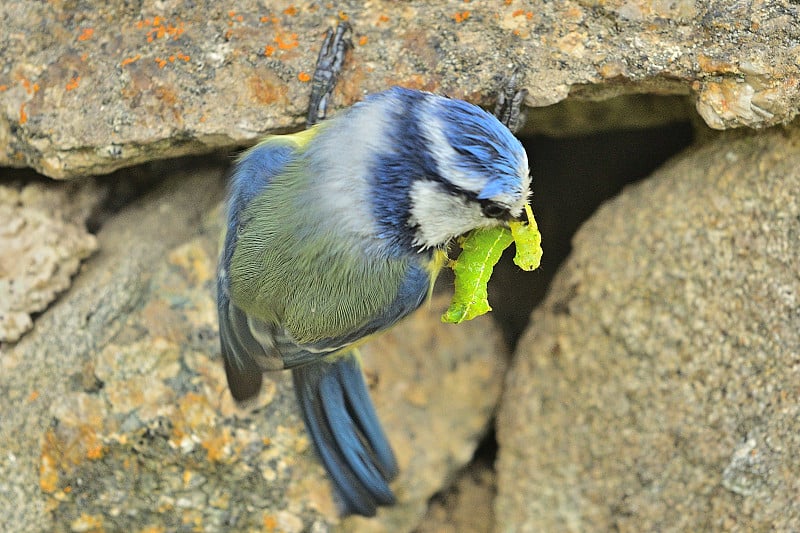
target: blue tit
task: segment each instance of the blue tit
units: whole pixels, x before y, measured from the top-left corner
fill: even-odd
[[[396,500],[388,484],[398,473],[396,460],[371,403],[354,347],[357,342],[392,325],[419,307],[428,295],[450,241],[474,228],[499,225],[520,216],[529,194],[530,181],[527,156],[520,142],[494,116],[467,102],[399,87],[370,96],[334,117],[300,133],[269,137],[239,158],[230,180],[226,234],[218,271],[218,306],[221,346],[229,387],[236,401],[245,400],[259,393],[263,372],[290,368],[304,422],[333,484],[342,514],[375,515],[377,505],[390,505]]]

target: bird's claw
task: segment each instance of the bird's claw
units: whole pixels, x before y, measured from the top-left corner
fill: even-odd
[[[515,133],[524,121],[524,116],[521,111],[521,106],[524,99],[527,94],[527,90],[518,86],[521,75],[519,69],[515,68],[509,76],[502,78],[498,92],[497,101],[494,111],[494,115],[504,124],[508,127],[511,132]]]
[[[312,88],[307,119],[307,126],[309,127],[325,119],[327,115],[327,109],[332,93],[342,69],[347,51],[353,47],[351,38],[352,30],[348,22],[340,22],[337,27],[328,29],[319,53],[315,70],[312,81]]]

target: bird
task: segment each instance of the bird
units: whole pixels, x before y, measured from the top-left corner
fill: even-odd
[[[529,196],[530,175],[527,155],[519,140],[495,116],[466,101],[417,90],[394,87],[374,94],[306,130],[291,134],[270,136],[240,155],[232,171],[228,188],[226,230],[217,273],[217,302],[222,356],[229,388],[236,401],[243,402],[259,394],[264,372],[290,369],[303,421],[332,484],[341,515],[375,516],[377,508],[397,501],[389,484],[398,474],[398,464],[371,401],[356,348],[360,342],[387,329],[418,308],[430,296],[437,273],[446,261],[448,247],[456,238],[476,228],[502,225],[521,216]]]

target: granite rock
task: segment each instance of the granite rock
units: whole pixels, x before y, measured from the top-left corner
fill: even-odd
[[[197,235],[199,220],[219,202],[221,194],[220,179],[221,169],[212,172],[185,174],[168,179],[149,196],[108,220],[97,235],[99,250],[88,260],[70,288],[38,318],[35,329],[14,345],[0,345],[0,393],[2,412],[0,419],[0,525],[0,531],[47,531],[77,529],[89,530],[92,514],[72,518],[74,525],[54,522],[50,497],[59,486],[57,474],[63,463],[49,461],[48,457],[84,458],[81,446],[87,443],[101,444],[93,428],[102,423],[103,411],[97,411],[99,392],[104,387],[95,374],[98,358],[123,328],[129,314],[143,304],[154,266],[163,263],[169,250]],[[59,443],[57,429],[70,425],[58,423],[58,415],[73,405],[77,411],[67,420],[77,420],[87,412],[99,416],[89,425],[76,428],[78,432],[70,442],[76,445],[48,455],[42,452]],[[101,476],[83,479],[89,486],[107,483]],[[147,331],[136,331],[136,338],[147,337]],[[91,454],[99,453],[104,448],[95,448]]]
[[[16,341],[33,326],[31,314],[43,311],[60,293],[70,286],[72,277],[79,269],[81,262],[97,250],[97,240],[87,229],[87,220],[104,195],[104,188],[93,181],[77,180],[72,183],[58,184],[41,182],[33,182],[26,185],[0,185],[0,288],[0,343]]]
[[[773,129],[760,135],[726,135],[681,154],[642,183],[631,187],[601,208],[574,237],[574,251],[558,276],[544,304],[533,313],[530,329],[519,344],[516,361],[509,373],[498,419],[498,494],[495,504],[498,531],[788,531],[800,530],[800,403],[796,400],[800,367],[800,281],[796,260],[800,252],[800,129]]]
[[[492,3],[439,0],[432,2],[348,1],[332,3],[277,1],[266,5],[248,0],[225,3],[159,1],[127,2],[24,2],[0,4],[0,46],[5,52],[0,60],[0,165],[32,168],[55,179],[103,173],[145,161],[251,144],[264,135],[302,127],[317,52],[326,28],[345,19],[354,26],[354,46],[334,98],[337,105],[348,105],[394,84],[435,91],[490,106],[500,79],[519,67],[529,106],[547,106],[568,98],[595,100],[637,93],[690,96],[703,119],[713,128],[760,127],[789,122],[800,108],[798,48],[800,21],[797,4],[788,0],[743,3],[736,0],[674,1],[633,0],[541,2],[520,0]]]
[[[492,504],[496,490],[496,478],[492,463],[483,458],[479,458],[468,465],[459,475],[450,488],[432,501],[425,519],[414,533],[489,533],[493,531],[494,521]]]

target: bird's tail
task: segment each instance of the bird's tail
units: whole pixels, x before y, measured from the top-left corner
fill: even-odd
[[[399,472],[393,452],[377,417],[362,374],[358,358],[354,353],[347,353],[328,360],[324,360],[297,367],[292,370],[295,389],[305,422],[316,449],[332,480],[344,514],[356,513],[366,516],[374,516],[377,505],[392,505],[396,500],[388,484]]]

